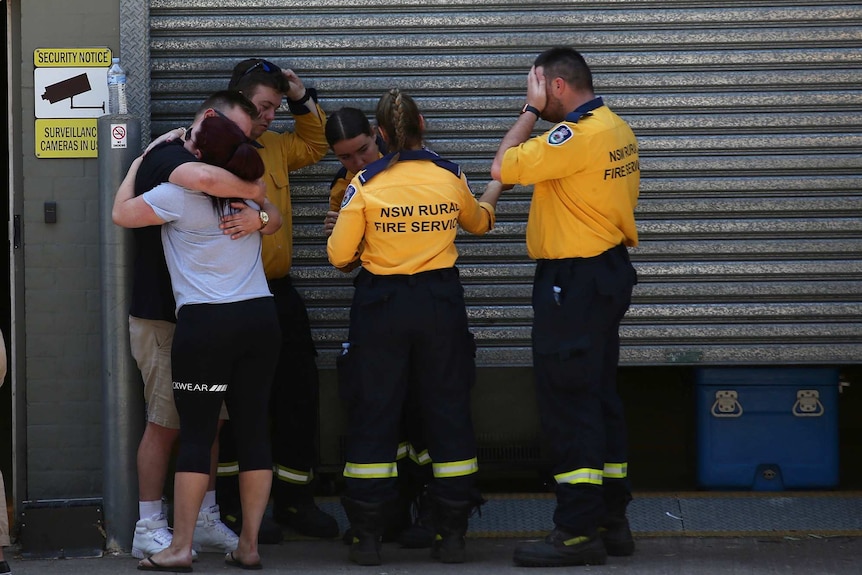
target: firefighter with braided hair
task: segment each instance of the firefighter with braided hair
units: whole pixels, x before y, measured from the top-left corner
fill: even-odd
[[[340,392],[348,410],[344,506],[354,534],[348,557],[360,565],[381,565],[381,539],[385,509],[397,499],[397,456],[403,408],[410,393],[418,399],[433,475],[428,491],[435,537],[431,556],[449,564],[465,561],[465,536],[471,511],[483,502],[474,483],[478,468],[469,394],[475,379],[475,342],[469,330],[463,290],[455,264],[458,254],[454,243],[458,226],[478,236],[494,228],[496,202],[504,186],[493,180],[477,202],[460,167],[423,147],[425,123],[413,98],[396,88],[383,95],[376,108],[377,128],[389,152],[357,174],[347,188],[327,248],[330,262],[339,269],[359,259],[363,268],[356,277],[348,340],[338,362]]]

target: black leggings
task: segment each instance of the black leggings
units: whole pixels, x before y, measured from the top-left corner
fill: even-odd
[[[233,426],[241,471],[272,469],[268,424],[268,404],[281,338],[273,297],[266,297],[233,303],[185,305],[179,310],[171,354],[174,399],[180,420],[179,447],[176,466],[177,471],[209,474],[211,446],[216,436],[221,402],[225,401]]]

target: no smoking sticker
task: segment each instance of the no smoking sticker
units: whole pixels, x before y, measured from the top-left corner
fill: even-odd
[[[124,149],[128,147],[127,142],[127,131],[126,124],[110,124],[111,140],[111,149]]]

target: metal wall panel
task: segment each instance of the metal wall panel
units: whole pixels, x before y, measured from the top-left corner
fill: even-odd
[[[295,69],[307,84],[317,87],[327,112],[349,104],[372,112],[378,96],[395,85],[416,97],[427,118],[429,147],[462,165],[477,193],[484,188],[498,143],[522,106],[526,74],[534,57],[545,48],[562,43],[579,48],[593,68],[597,93],[634,127],[641,146],[642,191],[638,214],[642,244],[631,253],[640,277],[632,307],[621,330],[623,365],[714,364],[859,363],[862,351],[862,2],[752,0],[715,2],[634,0],[542,2],[461,0],[261,0],[242,2],[211,0],[150,0],[151,121],[155,134],[186,123],[207,93],[224,87],[233,65],[242,58],[261,56]],[[531,189],[515,188],[498,204],[498,228],[482,238],[459,235],[460,267],[467,292],[470,320],[479,344],[480,366],[530,366],[530,290],[534,265],[526,256],[524,236]],[[331,154],[321,163],[292,174],[295,210],[296,255],[293,273],[306,299],[324,367],[330,367],[347,327],[351,280],[327,265],[322,227],[330,179],[340,165]],[[292,129],[289,115],[274,128]]]

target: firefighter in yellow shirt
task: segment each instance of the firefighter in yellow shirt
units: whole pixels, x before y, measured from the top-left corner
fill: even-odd
[[[362,268],[356,277],[347,347],[338,359],[341,392],[348,408],[344,506],[354,533],[349,559],[363,565],[381,564],[380,546],[384,509],[397,498],[397,454],[402,414],[409,390],[418,398],[434,477],[428,489],[436,535],[431,555],[447,563],[464,562],[469,512],[483,501],[475,486],[476,450],[470,410],[470,389],[475,378],[475,342],[468,328],[463,289],[455,263],[458,255],[454,243],[458,226],[474,234],[484,234],[495,226],[494,207],[503,186],[494,181],[477,202],[459,168],[423,147],[424,121],[413,99],[394,88],[378,101],[375,121],[390,153],[362,170],[347,187],[327,249],[330,262],[339,268],[361,258]]]
[[[357,108],[345,107],[334,112],[327,120],[325,131],[327,141],[334,154],[342,164],[342,167],[336,174],[330,185],[329,209],[324,220],[324,231],[327,237],[332,233],[346,189],[355,175],[371,163],[382,157],[386,144],[374,131],[364,113]],[[347,274],[361,264],[358,259],[339,269]]]
[[[636,246],[638,239],[634,216],[639,190],[639,161],[637,141],[630,127],[594,94],[591,71],[580,52],[560,46],[539,55],[528,75],[526,103],[518,120],[504,137],[492,165],[492,177],[504,183],[534,186],[527,227],[527,250],[537,262],[533,288],[533,354],[538,408],[543,427],[551,445],[556,485],[555,529],[543,541],[521,545],[514,550],[514,563],[525,566],[561,566],[605,563],[607,555],[631,555],[635,546],[625,512],[631,496],[627,478],[627,441],[623,408],[615,386],[620,344],[619,325],[628,308],[636,276],[626,246]],[[530,137],[539,117],[556,124],[548,131],[536,137]]]
[[[289,172],[318,162],[326,154],[328,147],[324,134],[325,114],[318,104],[316,90],[306,87],[295,72],[258,57],[239,62],[235,67],[228,88],[240,91],[258,107],[259,117],[252,130],[252,136],[261,146],[258,150],[266,169],[264,177],[267,197],[279,210],[283,217],[283,225],[278,233],[266,236],[262,244],[262,257],[267,281],[276,303],[282,335],[282,346],[270,397],[275,473],[272,490],[274,520],[307,536],[331,538],[339,536],[339,527],[334,518],[318,508],[313,499],[314,466],[317,455],[316,443],[319,383],[315,349],[306,308],[289,275],[293,255],[292,216]],[[221,437],[217,494],[223,507],[228,509],[225,523],[236,529],[240,520],[235,513],[236,473],[234,452],[228,424]],[[225,219],[224,230],[238,235],[252,231],[263,224],[254,210],[244,210],[240,214]],[[293,132],[278,133],[268,129],[285,97],[296,126]],[[261,529],[261,542],[275,543],[282,539],[281,529]]]
[[[431,547],[434,536],[430,522],[429,508],[425,488],[430,478],[431,461],[422,435],[421,414],[415,397],[409,396],[403,415],[403,440],[398,446],[398,476],[399,500],[396,504],[388,507],[384,522],[383,541],[398,541],[403,547],[416,549]],[[325,216],[324,231],[327,236],[331,235],[347,187],[358,172],[383,155],[381,151],[386,149],[384,141],[377,135],[363,111],[352,107],[344,107],[330,114],[326,123],[325,132],[328,144],[342,165],[330,185],[330,209]],[[346,544],[352,544],[353,532],[349,528],[344,534],[343,539]],[[360,264],[358,259],[340,270],[346,272],[351,271]]]

